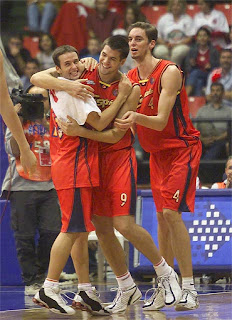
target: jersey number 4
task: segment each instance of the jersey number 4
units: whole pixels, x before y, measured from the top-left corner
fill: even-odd
[[[180,202],[179,201],[180,190],[178,189],[173,196],[173,200],[174,198],[176,202]]]

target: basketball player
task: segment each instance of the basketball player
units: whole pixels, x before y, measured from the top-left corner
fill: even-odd
[[[129,45],[132,58],[137,62],[137,68],[130,70],[128,75],[132,80],[140,83],[142,98],[141,104],[136,112],[129,111],[123,116],[123,120],[117,118],[116,125],[125,130],[136,124],[139,141],[144,150],[150,153],[150,168],[151,186],[157,211],[159,249],[170,265],[173,265],[173,254],[178,262],[182,278],[182,297],[175,310],[189,310],[196,309],[199,305],[196,291],[194,285],[192,268],[190,238],[181,215],[182,211],[194,212],[194,206],[196,182],[201,153],[201,144],[199,140],[199,133],[193,126],[189,118],[186,92],[183,84],[184,80],[182,72],[173,62],[157,59],[151,55],[157,40],[157,29],[148,23],[137,22],[129,28]],[[162,294],[162,288],[158,287],[158,290],[144,306],[144,310],[154,310],[161,309],[166,303],[161,300]]]
[[[159,253],[149,233],[135,223],[134,218],[136,202],[136,163],[135,152],[132,146],[133,140],[131,130],[128,130],[123,137],[119,141],[118,134],[115,129],[104,131],[106,132],[96,132],[78,127],[76,122],[69,118],[70,123],[59,121],[62,130],[70,135],[82,135],[99,141],[115,143],[116,144],[100,143],[99,148],[100,187],[94,188],[94,213],[93,220],[102,250],[117,278],[119,286],[118,292],[113,302],[106,309],[113,313],[124,312],[128,305],[136,302],[141,297],[141,293],[135,284],[127,268],[123,250],[114,234],[113,227],[114,227],[151,261],[160,279],[160,284],[164,292],[166,305],[170,306],[175,304],[180,300],[181,292],[174,269],[170,268]],[[103,44],[103,48],[100,55],[99,66],[96,70],[95,78],[91,77],[88,83],[94,82],[93,86],[95,90],[95,98],[99,107],[106,110],[111,109],[111,102],[115,99],[118,83],[118,78],[122,77],[118,71],[122,60],[127,56],[129,49],[126,38],[119,36],[115,36],[107,39]],[[127,100],[128,107],[136,110],[139,101],[140,91],[138,85],[134,85],[131,94]],[[127,54],[123,57],[119,50],[119,43],[124,43],[124,47],[127,48]],[[125,113],[124,105],[119,113],[119,117]],[[77,303],[81,303],[81,299],[77,295],[74,299]],[[112,76],[117,69],[117,72],[113,78]],[[111,135],[111,140],[106,141]],[[75,131],[75,128],[82,132]]]
[[[37,161],[35,156],[33,152],[32,152],[24,134],[21,123],[17,114],[15,110],[12,102],[9,95],[6,82],[5,75],[3,67],[3,55],[0,49],[0,112],[4,121],[9,129],[16,140],[18,144],[20,151],[20,161],[25,173],[32,173],[36,170]]]

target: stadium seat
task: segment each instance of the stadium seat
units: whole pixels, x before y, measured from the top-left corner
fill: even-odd
[[[191,118],[195,118],[198,111],[204,104],[205,106],[206,101],[205,97],[195,97],[192,96],[188,97],[188,102],[190,114]]]
[[[232,4],[225,3],[223,4],[216,4],[215,9],[222,11],[225,15],[227,19],[229,26],[231,26],[232,24]]]
[[[146,16],[147,19],[151,24],[156,25],[160,17],[167,12],[166,7],[167,6],[161,5],[159,6],[142,6],[141,9],[142,13]]]
[[[24,48],[26,48],[30,53],[32,58],[35,58],[37,54],[39,51],[39,37],[35,37],[25,36],[23,40],[23,44]]]
[[[199,12],[199,6],[196,4],[188,4],[186,8],[186,13],[192,17],[197,13]]]

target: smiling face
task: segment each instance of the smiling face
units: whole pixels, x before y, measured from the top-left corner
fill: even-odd
[[[151,50],[154,48],[155,44],[155,40],[152,40],[150,43],[147,36],[145,30],[144,30],[140,28],[134,28],[129,32],[128,41],[132,58],[139,61],[144,59],[146,55],[151,55]]]
[[[84,66],[79,60],[79,58],[76,52],[68,52],[59,56],[59,58],[60,66],[56,66],[56,69],[59,74],[63,77],[70,80],[76,80],[80,77],[84,70]]]
[[[100,76],[112,75],[117,73],[119,68],[122,66],[125,61],[125,59],[121,59],[121,55],[119,51],[117,50],[113,50],[107,45],[105,45],[101,52],[99,60],[99,68]]]

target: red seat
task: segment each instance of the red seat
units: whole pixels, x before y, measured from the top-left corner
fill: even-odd
[[[32,58],[35,58],[37,54],[39,51],[39,37],[33,37],[25,36],[23,40],[23,44],[24,48],[26,48],[30,53]]]
[[[142,6],[141,9],[142,13],[146,16],[147,19],[151,24],[156,25],[159,19],[163,14],[167,13],[167,11],[166,6],[162,5],[158,6]]]
[[[190,114],[191,117],[194,118],[196,117],[198,111],[202,106],[206,104],[206,100],[205,97],[194,97],[190,96],[189,98],[188,96],[188,103]]]
[[[229,25],[232,25],[232,4],[216,4],[215,9],[222,11],[225,15],[227,19]]]
[[[192,17],[192,19],[194,15],[199,12],[199,6],[196,4],[188,4],[186,8],[186,13]]]

